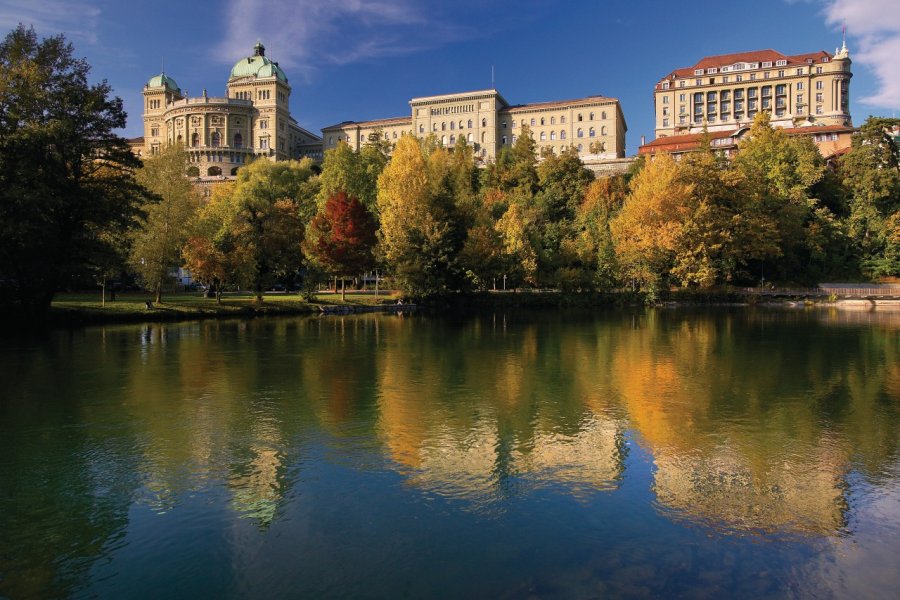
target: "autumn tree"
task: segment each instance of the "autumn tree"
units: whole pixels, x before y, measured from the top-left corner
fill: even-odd
[[[360,273],[373,267],[375,262],[373,251],[377,238],[377,225],[373,216],[359,200],[341,191],[330,196],[321,211],[313,218],[308,227],[304,247],[307,254],[327,271],[341,277],[341,300],[345,300],[345,276]]]
[[[87,271],[103,268],[99,261],[116,249],[109,247],[131,223],[144,192],[135,183],[132,172],[139,164],[124,139],[114,132],[125,127],[126,116],[120,99],[112,96],[108,82],[88,83],[89,63],[73,56],[73,47],[60,35],[39,40],[33,30],[20,25],[0,41],[0,302],[7,316],[23,315],[32,320],[44,319],[57,288]]]
[[[189,162],[188,156],[181,144],[165,147],[159,154],[144,160],[144,166],[137,174],[137,181],[153,194],[152,198],[142,206],[143,217],[138,228],[133,232],[129,262],[132,269],[137,273],[146,289],[154,293],[156,303],[161,302],[163,285],[171,278],[170,273],[183,265],[181,252],[188,235],[188,227],[199,204],[199,196],[185,175]]]
[[[603,290],[613,289],[618,284],[618,266],[610,223],[624,203],[628,191],[624,176],[598,177],[588,185],[581,201],[576,210],[574,224],[578,254],[582,263],[591,275],[593,285]]]
[[[404,289],[414,295],[432,295],[458,289],[463,280],[458,255],[465,238],[465,229],[462,216],[454,200],[454,189],[452,183],[454,176],[453,159],[447,151],[419,141],[414,136],[403,136],[398,141],[390,162],[382,173],[378,183],[378,206],[381,219],[380,239],[385,258]]]
[[[365,144],[359,151],[354,151],[345,141],[340,141],[337,146],[325,153],[320,177],[321,187],[318,195],[319,205],[324,205],[325,201],[336,193],[345,192],[350,196],[359,199],[370,212],[376,211],[377,184],[378,178],[388,161],[382,142]]]

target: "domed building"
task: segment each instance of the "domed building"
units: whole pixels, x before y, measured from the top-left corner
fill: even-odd
[[[285,72],[265,55],[265,47],[257,42],[253,54],[235,63],[227,80],[227,97],[209,97],[204,89],[200,97],[188,97],[173,78],[164,73],[151,77],[144,87],[144,131],[142,155],[153,155],[167,144],[182,143],[189,153],[191,164],[188,174],[202,181],[219,180],[233,177],[241,167],[253,159],[263,157],[275,161],[309,157],[320,160],[322,152],[321,138],[300,126],[290,113],[289,104],[291,89]]]

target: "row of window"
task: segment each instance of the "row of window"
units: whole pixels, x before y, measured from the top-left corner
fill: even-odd
[[[728,83],[733,82],[729,75],[725,75],[718,78],[718,83]],[[699,77],[695,79],[695,86],[702,86],[707,79]],[[743,74],[739,74],[734,77],[734,82],[742,82],[744,78]],[[664,81],[661,85],[662,89],[670,89],[671,85],[669,81]],[[777,77],[782,78],[786,76],[786,70],[777,70]],[[763,73],[763,79],[769,79],[773,76],[771,71],[767,71]],[[717,78],[711,76],[708,80],[708,85],[713,85],[717,83]],[[683,79],[678,81],[678,87],[682,88],[686,87],[686,80]],[[749,80],[753,81],[757,80],[757,73],[749,73]],[[823,68],[821,67],[815,67],[815,74],[823,74]],[[804,75],[804,69],[796,69],[796,75]],[[813,73],[811,68],[810,74]]]

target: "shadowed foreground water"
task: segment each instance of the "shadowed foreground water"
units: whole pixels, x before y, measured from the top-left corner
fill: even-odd
[[[9,598],[398,597],[458,598],[657,597],[715,598],[820,597],[890,598],[900,590],[900,314],[723,310],[491,315],[449,319],[373,315],[108,327],[55,332],[33,340],[0,340],[0,596]]]

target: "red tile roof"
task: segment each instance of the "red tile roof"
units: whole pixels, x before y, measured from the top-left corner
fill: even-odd
[[[658,138],[639,147],[638,154],[650,154],[658,152],[676,152],[693,150],[699,147],[703,134],[693,134],[677,135]],[[826,125],[822,126],[812,126],[780,129],[788,135],[813,135],[819,133],[851,133],[857,130],[853,127],[841,125]],[[711,140],[728,138],[734,136],[740,139],[750,128],[745,127],[733,130],[709,132],[708,134]]]
[[[685,78],[695,77],[694,71],[701,69],[719,68],[723,66],[728,66],[738,63],[759,63],[771,61],[774,67],[776,61],[787,60],[787,66],[807,65],[807,59],[816,62],[821,62],[825,59],[830,60],[834,57],[827,52],[821,51],[790,56],[771,49],[704,57],[693,66],[676,69],[664,79]]]

